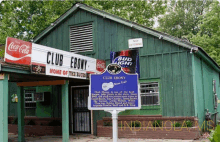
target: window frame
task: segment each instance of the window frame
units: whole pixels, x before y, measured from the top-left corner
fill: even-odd
[[[160,88],[159,82],[155,81],[151,81],[153,82],[141,82],[140,85],[140,96],[142,99],[142,96],[153,96],[157,96],[158,98],[158,103],[156,104],[141,104],[141,106],[160,106],[160,92],[159,88]],[[153,85],[151,84],[157,84],[157,90],[159,91],[155,93],[156,92],[152,93],[153,94],[151,95],[152,94],[150,93],[141,93],[142,87],[141,89],[141,84],[151,85],[149,84]],[[148,88],[152,88],[152,87],[145,87]],[[152,89],[156,88],[156,87],[153,87],[154,88]]]
[[[141,104],[141,109],[139,110],[146,111],[151,111],[151,114],[154,115],[162,115],[163,111],[162,113],[163,108],[162,110],[163,103],[162,90],[161,92],[162,86],[161,79],[159,78],[140,78],[139,80],[139,84],[142,83],[157,82],[158,82],[159,86],[159,93],[160,91],[159,95],[160,101],[160,105],[154,105],[142,106]]]
[[[36,114],[37,104],[35,100],[34,102],[34,93],[36,93],[36,87],[35,89],[33,88],[26,88],[28,89],[24,89],[24,102],[25,116],[36,116]],[[29,109],[35,109],[35,115],[26,115],[26,111]],[[34,107],[26,107],[26,103],[32,104],[36,104],[35,105]],[[26,98],[26,94],[31,94],[31,97],[27,97]],[[30,98],[33,100],[31,101],[26,101],[26,99],[30,99]],[[33,92],[30,92],[31,91]]]

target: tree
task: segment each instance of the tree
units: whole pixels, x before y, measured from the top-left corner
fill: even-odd
[[[201,20],[201,24],[199,26],[200,30],[196,35],[192,35],[192,36],[190,39],[191,42],[201,47],[219,64],[220,64],[220,5],[218,1],[214,2],[216,3],[211,4],[211,10],[206,13],[204,17],[205,18]]]
[[[105,11],[112,14],[137,23],[148,27],[153,27],[155,20],[154,22],[154,17],[159,16],[157,15],[163,14],[165,13],[166,5],[166,1],[159,0],[157,1],[98,1],[95,3],[89,1],[85,3],[94,7]],[[97,5],[101,7],[97,7],[94,5]]]
[[[78,1],[3,1],[0,5],[0,44],[4,44],[7,36],[13,37],[28,41],[28,40],[32,39],[59,17],[74,5]],[[152,27],[154,23],[153,19],[154,17],[164,13],[166,6],[166,2],[160,1],[81,1],[79,2],[84,3],[95,8],[109,12],[118,16],[138,23],[144,25]]]
[[[180,38],[184,36],[186,37],[190,34],[196,35],[199,31],[200,30],[198,26],[201,20],[202,19],[206,9],[208,9],[210,4],[211,4],[211,1],[207,1],[195,0],[191,1],[185,0],[187,1],[182,1],[178,0],[180,1],[170,1],[170,5],[167,7],[166,12],[167,10],[166,14],[160,17],[159,18],[159,25],[158,30],[164,32],[173,36],[178,37]]]
[[[0,43],[5,43],[5,40],[7,36],[18,38],[24,40],[29,40],[33,38],[35,36],[41,31],[49,25],[69,8],[72,6],[72,2],[66,1],[61,4],[61,1],[5,1],[1,3],[0,10]]]

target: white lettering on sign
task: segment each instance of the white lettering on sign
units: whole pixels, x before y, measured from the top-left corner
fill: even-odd
[[[11,42],[8,47],[8,50],[11,51],[17,51],[21,53],[26,54],[26,55],[30,53],[29,52],[30,47],[26,45],[20,45],[22,46],[17,45],[16,46],[14,42]]]
[[[118,63],[116,64],[121,65],[126,65],[131,66],[132,64],[132,59],[133,58],[129,57],[121,56],[123,57],[119,56],[118,59]]]

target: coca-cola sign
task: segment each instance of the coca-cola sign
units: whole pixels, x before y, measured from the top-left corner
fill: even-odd
[[[20,64],[27,65],[31,65],[31,61],[32,47],[32,43],[30,42],[28,42],[20,40],[14,38],[8,37],[6,40],[5,57],[5,61],[7,62]]]

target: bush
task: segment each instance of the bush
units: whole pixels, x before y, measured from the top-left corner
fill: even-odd
[[[112,126],[112,122],[105,122],[104,121],[103,126]]]
[[[27,125],[36,125],[34,121],[33,120],[29,120],[31,121],[28,121]]]
[[[192,127],[193,126],[193,122],[189,120],[187,120],[186,122],[185,120],[184,127]]]
[[[141,123],[138,121],[133,121],[130,123],[130,127],[141,127]]]
[[[13,124],[18,124],[18,118],[16,117],[14,117],[12,123]]]
[[[161,120],[156,120],[153,122],[153,126],[156,127],[161,127]]]
[[[220,140],[220,125],[217,125],[217,126],[214,131],[213,129],[210,134],[209,140],[211,141],[209,142],[219,142]]]
[[[181,123],[177,122],[173,124],[173,127],[181,127],[182,126]]]
[[[62,126],[62,122],[61,124],[60,120],[54,120],[50,122],[49,122],[48,126]]]

